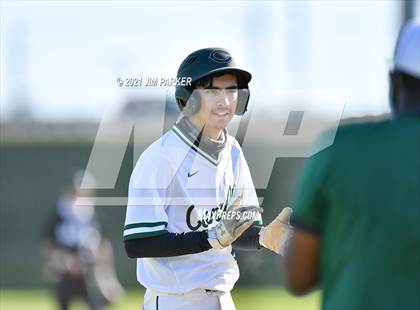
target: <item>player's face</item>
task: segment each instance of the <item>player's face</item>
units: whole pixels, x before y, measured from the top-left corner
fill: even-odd
[[[197,123],[201,125],[201,129],[204,125],[204,133],[215,139],[220,135],[220,131],[226,127],[232,118],[236,110],[238,95],[238,84],[236,76],[231,74],[227,74],[213,78],[211,87],[204,88],[202,87],[197,87],[196,91],[198,92],[200,99],[200,110],[191,117]]]

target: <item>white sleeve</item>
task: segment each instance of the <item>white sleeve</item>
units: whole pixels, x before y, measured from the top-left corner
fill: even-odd
[[[147,154],[143,153],[135,167],[130,178],[127,208],[124,229],[124,240],[148,237],[160,235],[167,232],[168,219],[165,208],[169,203],[170,199],[170,183],[173,177],[172,169],[169,160],[158,154]]]
[[[238,169],[236,175],[236,183],[237,195],[243,195],[243,205],[254,206],[259,206],[259,202],[249,168],[243,153],[238,143],[237,147],[239,152],[237,167]],[[262,224],[262,218],[260,214],[255,222],[254,220],[254,224]]]

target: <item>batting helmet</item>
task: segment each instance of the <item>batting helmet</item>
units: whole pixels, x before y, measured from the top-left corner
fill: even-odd
[[[246,91],[240,91],[238,97],[238,102],[235,114],[239,115],[243,115],[247,109],[249,98],[249,91],[248,84],[253,76],[248,72],[238,68],[236,63],[230,53],[226,49],[220,48],[204,48],[196,51],[187,56],[178,69],[177,78],[183,78],[181,77],[191,78],[191,85],[203,78],[222,73],[231,73],[237,76],[238,80],[239,88]],[[181,86],[176,86],[175,95],[178,106],[185,113],[183,114],[191,115],[199,110],[199,101],[191,97],[193,87],[179,85]],[[190,101],[187,106],[188,99]]]

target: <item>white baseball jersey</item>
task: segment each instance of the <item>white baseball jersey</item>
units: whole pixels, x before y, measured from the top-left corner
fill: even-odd
[[[217,225],[219,219],[209,216],[231,204],[238,196],[243,195],[243,205],[259,205],[258,200],[248,167],[239,144],[234,138],[226,134],[226,145],[217,158],[205,152],[198,146],[175,125],[172,129],[151,145],[142,153],[132,173],[129,186],[129,196],[124,231],[124,240],[156,236],[167,232],[178,233],[205,230]],[[239,276],[238,267],[230,246],[222,250],[211,249],[200,253],[162,258],[137,258],[137,280],[146,288],[169,293],[184,293],[198,288],[228,291],[232,289]],[[261,223],[261,217],[257,220]]]

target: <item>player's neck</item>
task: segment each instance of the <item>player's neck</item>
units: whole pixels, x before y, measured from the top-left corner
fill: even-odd
[[[219,140],[220,137],[222,133],[222,129],[211,127],[205,124],[202,120],[197,117],[194,117],[194,115],[190,117],[189,116],[189,120],[196,126],[199,131],[203,130],[203,133],[208,137],[211,139],[215,140]],[[203,129],[204,127],[204,131]]]

